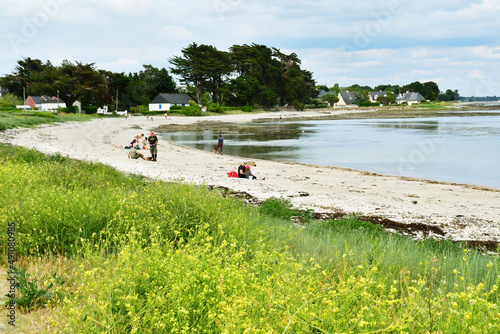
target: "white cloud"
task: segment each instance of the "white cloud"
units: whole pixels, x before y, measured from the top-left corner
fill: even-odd
[[[208,44],[224,50],[235,44],[262,44],[279,49],[287,53],[295,52],[302,61],[302,68],[312,71],[319,84],[347,86],[351,84],[374,85],[382,83],[405,84],[413,81],[433,78],[444,89],[459,89],[461,95],[471,95],[480,91],[489,92],[497,90],[495,74],[500,72],[500,44],[498,39],[500,0],[456,0],[407,2],[402,0],[384,0],[376,2],[365,0],[345,2],[326,0],[311,1],[301,0],[248,1],[238,0],[185,1],[161,0],[3,0],[0,4],[0,29],[4,34],[0,41],[0,76],[11,72],[22,55],[58,63],[63,59],[97,63],[98,68],[119,72],[139,71],[144,63],[160,67],[169,67],[168,57],[181,54],[182,49],[191,43]],[[19,36],[23,42],[15,46],[9,36]]]

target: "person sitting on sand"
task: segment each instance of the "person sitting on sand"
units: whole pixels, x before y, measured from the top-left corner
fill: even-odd
[[[245,167],[246,163],[247,162],[243,162],[238,168],[238,177],[241,178],[246,178],[246,172],[245,174],[246,169]]]
[[[137,152],[140,148],[138,144],[136,139],[134,139],[132,143],[132,145],[131,149],[128,154],[128,158],[135,159],[142,158],[143,160],[147,160],[146,159],[142,153],[138,152]]]
[[[260,179],[264,180],[266,178],[258,178],[254,175],[251,172],[250,166],[248,165],[246,165],[245,168],[245,177],[248,179],[254,180],[256,179]]]

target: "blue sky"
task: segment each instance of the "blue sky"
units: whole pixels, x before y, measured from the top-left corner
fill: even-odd
[[[472,1],[452,0],[430,1],[384,0],[380,1],[294,0],[182,0],[2,0],[0,4],[0,76],[11,73],[19,60],[25,56],[58,64],[65,60],[95,63],[97,68],[124,73],[141,71],[143,64],[169,68],[168,58],[181,54],[181,50],[193,42],[212,45],[224,51],[234,44],[261,44],[279,49],[285,53],[296,53],[302,61],[302,68],[311,71],[318,84],[348,86],[354,84],[374,86],[381,84],[406,84],[416,81],[435,81],[441,90],[458,89],[461,96],[479,96],[500,95],[500,0],[480,0]]]

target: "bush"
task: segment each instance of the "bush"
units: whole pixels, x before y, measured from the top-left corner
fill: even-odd
[[[76,106],[72,106],[64,108],[59,108],[60,112],[71,113],[76,113],[78,109]]]
[[[187,116],[202,116],[202,111],[200,106],[196,105],[191,105],[193,106],[186,107],[181,110],[182,114],[183,114]]]
[[[211,102],[211,103],[208,104],[207,111],[217,113],[223,113],[223,110],[220,104]]]
[[[291,104],[294,108],[295,110],[300,111],[304,110],[305,106],[305,104],[298,101],[299,100],[294,100]]]
[[[82,108],[85,112],[87,114],[93,114],[97,113],[97,109],[99,109],[95,106],[88,106],[83,108]]]
[[[136,113],[158,113],[156,112],[149,112],[148,110],[148,106],[140,105],[141,106],[130,107],[130,111]]]
[[[253,110],[251,106],[243,106],[239,108],[241,111],[246,112],[252,112],[252,110]]]
[[[286,220],[290,220],[292,216],[297,215],[297,210],[294,210],[290,201],[282,198],[270,198],[261,203],[260,210],[261,213],[267,215],[277,218],[285,219]]]
[[[362,102],[358,105],[361,107],[365,107],[378,106],[381,104],[379,103],[374,103],[367,101],[363,102]]]

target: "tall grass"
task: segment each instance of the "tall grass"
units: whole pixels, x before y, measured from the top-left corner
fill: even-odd
[[[0,202],[4,212],[0,218],[2,246],[5,242],[7,224],[14,221],[17,226],[17,248],[21,263],[31,268],[33,276],[48,277],[55,271],[63,284],[55,291],[65,298],[48,306],[56,311],[50,332],[73,333],[299,333],[307,332],[346,333],[500,332],[500,313],[497,303],[500,263],[497,257],[480,254],[451,243],[439,244],[420,242],[389,234],[377,227],[353,218],[328,222],[313,222],[303,229],[290,224],[289,216],[294,210],[283,200],[277,200],[260,208],[246,207],[236,200],[226,198],[205,188],[159,182],[121,174],[111,168],[99,164],[74,161],[58,156],[46,156],[26,149],[0,146]],[[60,259],[67,271],[57,270],[54,258]]]
[[[85,121],[97,117],[96,115],[74,114],[56,114],[51,112],[31,111],[21,111],[13,109],[14,110],[0,110],[0,131],[8,129],[17,128],[37,126],[37,125],[57,122],[80,121]]]

